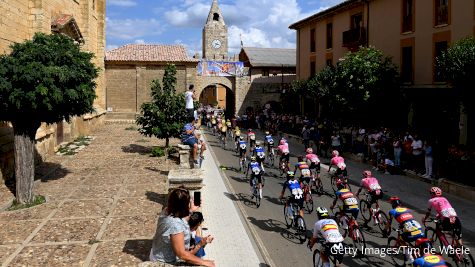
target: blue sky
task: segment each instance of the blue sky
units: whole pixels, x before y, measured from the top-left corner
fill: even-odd
[[[125,44],[136,43],[171,44],[182,44],[186,46],[190,54],[197,52],[201,53],[201,32],[208,15],[212,0],[108,0],[106,9],[106,36],[107,50],[113,49]],[[239,52],[241,34],[245,46],[295,48],[295,31],[287,29],[290,24],[343,1],[344,0],[218,0],[225,22],[228,27],[229,53],[233,54]]]

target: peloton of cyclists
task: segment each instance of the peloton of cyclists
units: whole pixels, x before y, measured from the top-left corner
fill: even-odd
[[[347,189],[341,180],[338,180],[336,184],[338,189],[335,193],[335,198],[330,209],[334,209],[336,205],[339,200],[341,201],[341,205],[338,206],[339,209],[338,216],[343,229],[345,230],[344,236],[346,237],[348,230],[348,222],[346,218],[345,214],[351,214],[354,219],[356,220],[358,216],[359,212],[359,207],[357,198],[354,195],[349,189]]]
[[[312,236],[308,243],[308,247],[311,249],[317,242],[322,245],[319,247],[320,253],[321,258],[323,263],[322,267],[330,267],[330,263],[328,255],[335,254],[334,248],[339,248],[338,251],[341,256],[339,259],[339,263],[341,263],[341,259],[344,254],[344,248],[342,244],[344,240],[343,236],[339,233],[338,225],[334,220],[329,218],[329,214],[327,209],[323,207],[318,207],[316,211],[317,211],[318,221],[315,223]]]

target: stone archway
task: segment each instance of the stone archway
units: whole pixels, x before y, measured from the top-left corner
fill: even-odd
[[[206,89],[216,87],[225,88],[226,96],[225,98],[226,108],[228,115],[236,115],[236,100],[235,77],[206,77],[200,76],[202,77],[198,77],[195,85],[196,91],[196,95],[201,98]]]

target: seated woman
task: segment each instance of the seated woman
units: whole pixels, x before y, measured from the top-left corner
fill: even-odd
[[[189,191],[183,188],[175,188],[169,195],[167,208],[162,211],[159,218],[155,235],[153,239],[152,247],[150,255],[150,260],[154,262],[159,261],[169,263],[175,263],[180,260],[196,265],[215,267],[214,261],[204,260],[194,255],[190,250],[190,241],[191,237],[190,228],[187,221],[190,214],[190,209],[196,209],[192,203]]]

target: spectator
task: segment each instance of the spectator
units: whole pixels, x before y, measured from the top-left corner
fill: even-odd
[[[418,134],[414,135],[414,139],[411,145],[412,150],[413,162],[413,170],[418,174],[422,174],[423,158],[424,157],[423,144],[421,140],[419,139]]]
[[[413,169],[412,168],[414,164],[412,162],[412,144],[413,140],[411,135],[407,136],[407,133],[403,140],[403,158],[405,165],[404,163],[405,168],[409,169]]]
[[[341,151],[341,139],[340,135],[335,132],[337,131],[333,131],[333,135],[331,137],[331,144],[332,150],[336,150]]]
[[[214,238],[213,237],[209,235],[203,238],[201,233],[201,229],[200,227],[203,221],[204,221],[203,216],[201,212],[193,212],[190,217],[188,221],[191,233],[191,238],[190,243],[192,248],[191,251],[193,254],[201,258],[205,256],[204,246],[205,248],[206,244],[208,244],[212,242]]]
[[[386,174],[394,174],[396,173],[395,166],[394,162],[385,156],[383,156],[378,167],[378,169],[382,171]]]
[[[198,147],[200,150],[200,155],[201,159],[204,159],[204,155],[203,155],[206,150],[207,149],[206,144],[204,141],[204,139],[200,130],[195,130],[195,135],[197,139]]]
[[[433,173],[432,169],[433,161],[433,155],[432,146],[430,142],[431,141],[426,141],[424,145],[425,159],[425,173],[423,176],[423,177],[428,178],[433,178]]]
[[[189,118],[190,123],[185,124],[181,138],[181,140],[184,145],[188,145],[191,147],[193,155],[194,163],[198,164],[197,156],[198,146],[198,140],[194,134],[195,130],[194,123],[195,122],[193,117]]]
[[[196,99],[195,90],[194,91],[194,86],[193,84],[189,86],[189,90],[185,93],[186,107],[187,113],[189,117],[195,117],[194,110],[194,105],[193,101],[197,100]]]
[[[401,168],[401,162],[402,146],[402,142],[400,137],[398,136],[394,138],[393,145],[394,156],[395,162],[395,166],[399,168],[400,166]]]
[[[167,208],[163,210],[160,214],[155,235],[153,239],[151,252],[150,253],[150,260],[154,262],[159,261],[169,263],[176,263],[179,259],[191,264],[205,266],[215,266],[214,262],[209,260],[204,260],[194,255],[190,251],[190,241],[191,237],[190,228],[187,221],[190,214],[190,209],[193,210],[197,208],[193,204],[188,190],[181,188],[176,188],[169,194]]]
[[[301,133],[302,135],[305,148],[305,150],[309,147],[310,139],[310,130],[306,127],[308,126],[304,125]]]

